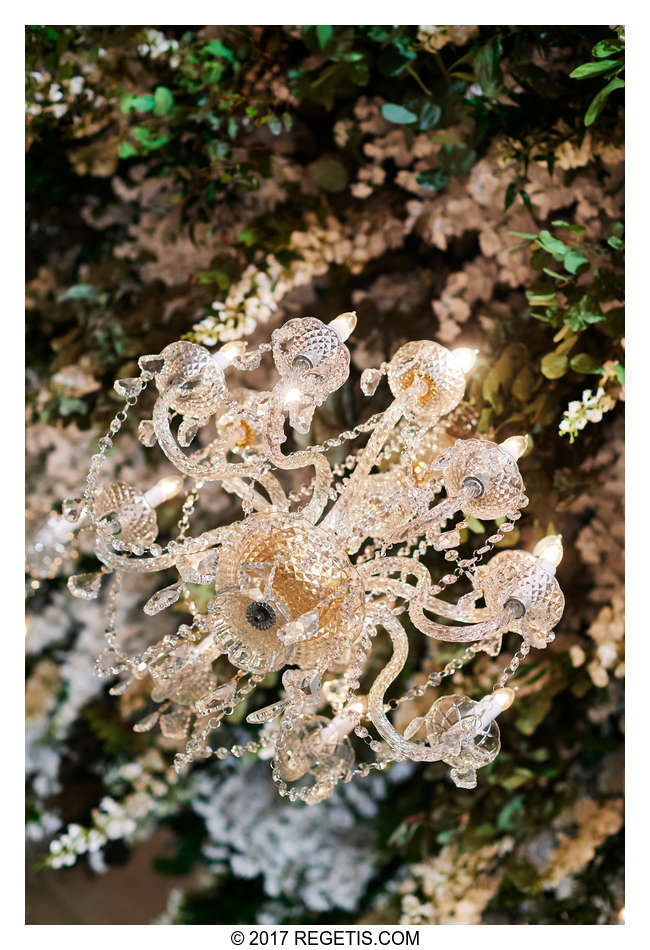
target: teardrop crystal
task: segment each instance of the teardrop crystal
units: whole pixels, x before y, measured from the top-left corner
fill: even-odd
[[[367,396],[372,396],[376,391],[381,380],[382,376],[381,371],[375,368],[368,368],[363,371],[361,377],[360,384],[362,392]]]
[[[141,393],[144,385],[143,381],[137,377],[132,377],[115,380],[114,387],[117,394],[125,398],[136,397]]]
[[[91,572],[71,576],[67,582],[68,589],[73,596],[80,599],[85,599],[89,600],[97,598],[100,590],[102,578],[102,572]]]
[[[200,425],[198,420],[190,417],[183,420],[178,429],[178,442],[182,447],[186,447],[190,445],[197,433]]]
[[[408,724],[404,732],[404,738],[409,740],[416,735],[426,720],[422,717],[416,717]]]
[[[142,356],[138,359],[138,365],[142,371],[156,374],[161,372],[165,362],[163,357],[158,354],[150,354]]]
[[[150,731],[156,724],[160,715],[160,711],[156,711],[138,722],[133,727],[133,731],[136,732],[141,733]]]
[[[151,447],[155,445],[157,440],[153,422],[152,420],[143,420],[139,423],[137,432],[140,443],[147,447]]]
[[[319,614],[317,608],[309,611],[278,629],[277,634],[279,639],[286,645],[290,645],[311,639],[318,631],[319,619]]]
[[[178,601],[182,592],[182,587],[181,583],[176,583],[158,591],[147,601],[143,608],[144,612],[151,617],[172,605]]]

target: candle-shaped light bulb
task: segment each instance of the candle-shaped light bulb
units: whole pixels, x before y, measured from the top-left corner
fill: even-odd
[[[501,713],[506,710],[513,704],[516,695],[515,690],[509,687],[503,687],[494,691],[493,696],[496,702],[499,704]]]
[[[512,688],[506,687],[502,687],[480,700],[474,710],[474,714],[476,717],[476,730],[475,734],[486,730],[494,719],[512,705],[515,697],[515,692]]]
[[[534,556],[538,557],[547,571],[554,574],[557,567],[561,562],[563,555],[562,536],[558,534],[547,536],[538,542],[533,551]]]
[[[232,364],[233,361],[243,354],[247,347],[247,343],[243,341],[228,341],[214,354],[213,358],[223,369]]]
[[[460,347],[451,351],[462,371],[465,374],[469,373],[475,365],[479,350],[466,347]]]
[[[513,436],[500,443],[500,447],[509,453],[516,460],[523,456],[527,448],[528,448],[529,438],[527,434],[523,435]]]
[[[329,326],[335,331],[341,342],[345,342],[350,336],[356,327],[357,319],[356,311],[342,313],[329,323]]]
[[[170,475],[162,478],[144,494],[145,499],[152,508],[156,507],[177,495],[182,489],[184,482],[184,478],[179,475]]]

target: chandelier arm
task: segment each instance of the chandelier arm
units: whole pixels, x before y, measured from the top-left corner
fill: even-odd
[[[358,566],[357,570],[362,579],[366,593],[382,593],[388,591],[409,601],[416,597],[421,603],[423,608],[439,615],[463,622],[479,622],[492,616],[485,608],[459,608],[457,604],[449,603],[438,598],[431,593],[434,586],[428,570],[421,562],[401,557],[387,557],[379,561],[369,561]],[[410,575],[416,578],[416,585],[408,584],[403,578]],[[390,578],[393,573],[399,573],[402,579]]]
[[[247,499],[252,501],[253,507],[256,511],[275,510],[288,511],[288,500],[285,492],[278,480],[272,474],[267,472],[253,479],[261,484],[268,492],[269,500],[254,489],[251,493],[251,486],[240,478],[222,479],[222,487],[225,491],[236,495],[242,500]]]
[[[378,421],[376,426],[366,446],[361,453],[355,468],[348,482],[345,493],[341,495],[327,515],[322,524],[325,529],[332,530],[336,533],[345,535],[346,531],[344,520],[349,507],[357,501],[359,496],[363,491],[364,485],[371,470],[376,463],[386,442],[402,416],[409,401],[408,397],[404,395],[395,399]]]
[[[409,741],[389,722],[384,708],[386,691],[395,680],[403,668],[408,655],[408,639],[403,627],[396,618],[386,611],[376,612],[376,620],[388,633],[393,643],[393,655],[382,671],[377,676],[368,694],[368,715],[378,732],[394,750],[398,751],[401,755],[414,761],[438,761],[440,757],[438,750],[423,743]]]
[[[178,558],[187,552],[181,550],[167,552],[157,556],[143,557],[130,557],[113,552],[106,541],[98,536],[96,542],[96,554],[99,560],[107,567],[112,570],[120,570],[128,572],[138,572],[151,573],[169,568],[175,565]],[[207,554],[210,548],[221,545],[226,538],[230,530],[230,526],[222,526],[203,533],[194,540],[200,545],[198,549]]]
[[[462,510],[468,501],[475,497],[476,489],[472,486],[467,486],[457,495],[445,498],[423,515],[408,522],[388,539],[390,544],[402,543],[416,538],[425,533],[437,538],[442,532],[442,528],[446,521],[458,512]]]
[[[434,639],[449,642],[473,642],[493,637],[502,632],[506,631],[512,615],[510,611],[506,610],[491,619],[461,627],[440,624],[430,620],[425,616],[423,606],[418,603],[411,603],[408,611],[410,620],[420,632]]]
[[[170,391],[157,399],[153,411],[153,421],[158,443],[167,457],[181,473],[204,480],[217,481],[233,476],[248,477],[253,476],[259,468],[259,459],[240,463],[229,463],[224,461],[217,465],[209,464],[203,466],[198,464],[192,456],[185,455],[176,442],[171,432],[168,413],[170,400],[174,397],[174,390]]]
[[[321,516],[327,503],[333,479],[333,475],[328,461],[324,455],[311,449],[302,450],[285,456],[279,448],[272,450],[269,459],[272,464],[283,470],[293,470],[305,467],[313,466],[315,472],[311,499],[301,508],[295,511],[312,524],[316,523]]]

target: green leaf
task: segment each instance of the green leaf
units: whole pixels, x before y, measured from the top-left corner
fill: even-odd
[[[613,236],[609,237],[607,242],[609,246],[617,250],[622,250],[624,247],[624,243],[620,238],[615,235],[611,235]]]
[[[68,300],[91,299],[97,294],[94,286],[87,284],[77,284],[69,287],[61,294],[57,298],[57,302],[63,302]]]
[[[550,222],[553,227],[560,227],[565,228],[572,232],[572,233],[581,234],[585,233],[586,229],[584,226],[572,224],[572,223],[557,219]]]
[[[571,369],[580,374],[596,374],[602,372],[602,366],[600,361],[586,353],[579,353],[570,359],[570,365]]]
[[[508,776],[501,780],[501,785],[509,790],[513,790],[521,786],[534,777],[534,773],[529,769],[522,767],[516,767],[514,771]],[[517,724],[523,733],[530,734],[526,728],[522,728],[519,720]],[[530,732],[535,731],[532,728]]]
[[[170,136],[153,137],[147,128],[139,126],[134,126],[131,131],[135,140],[146,149],[153,150],[160,148],[170,140]]]
[[[528,290],[526,294],[528,301],[531,306],[549,306],[556,302],[555,292],[539,292]]]
[[[584,123],[587,127],[593,124],[605,105],[607,98],[615,89],[623,88],[625,84],[623,78],[615,77],[595,96],[585,114]]]
[[[444,145],[441,149],[438,158],[440,168],[446,172],[451,176],[468,174],[473,165],[476,160],[476,152],[464,144],[458,146]]]
[[[532,204],[530,198],[528,194],[525,190],[520,190],[519,193],[526,208],[534,218],[534,214]]]
[[[313,163],[310,167],[310,172],[311,176],[318,185],[325,190],[331,192],[341,192],[347,187],[348,181],[348,174],[346,168],[341,162],[334,158],[326,157],[322,157]]]
[[[436,144],[443,145],[462,145],[463,143],[461,138],[456,133],[449,131],[441,131],[434,133],[431,137],[431,141]]]
[[[423,131],[427,131],[436,126],[440,119],[442,114],[441,107],[430,101],[426,101],[420,111],[419,128]]]
[[[622,364],[617,364],[615,368],[615,374],[618,381],[621,385],[625,386],[625,368]]]
[[[568,358],[567,354],[556,350],[549,353],[544,356],[541,362],[541,371],[544,376],[549,379],[554,379],[561,378],[566,372],[568,368]]]
[[[150,95],[139,95],[125,94],[122,98],[120,107],[122,114],[127,114],[133,110],[141,112],[148,112],[153,110],[155,103],[154,96]]]
[[[397,124],[409,124],[417,122],[418,116],[408,109],[400,105],[393,103],[385,103],[381,109],[382,115],[390,122]]]
[[[592,55],[598,58],[603,58],[624,50],[624,43],[617,39],[606,39],[601,41],[592,48]]]
[[[600,322],[604,319],[604,314],[593,312],[588,296],[583,296],[578,303],[569,307],[564,322],[571,329],[577,332],[584,330],[588,325]]]
[[[416,182],[421,187],[430,190],[437,190],[445,187],[450,181],[450,177],[448,173],[440,169],[430,169],[419,172],[416,177]]]
[[[158,86],[155,91],[154,96],[154,113],[159,116],[163,115],[170,111],[174,104],[174,99],[170,90],[166,87],[162,86]]]
[[[503,831],[514,830],[516,824],[512,822],[512,816],[519,812],[525,811],[524,804],[524,798],[522,794],[514,797],[508,802],[503,807],[499,813],[497,820],[497,829]]]
[[[214,39],[203,47],[203,51],[219,58],[225,59],[230,62],[234,62],[235,58],[234,54],[229,48],[224,45],[222,41],[218,39]]]
[[[484,532],[485,530],[483,523],[479,520],[473,517],[468,519],[467,526],[472,533],[480,534]]]
[[[588,259],[578,250],[571,248],[566,254],[563,261],[564,266],[567,271],[572,274],[576,274],[580,267],[586,264],[588,265]]]
[[[248,246],[252,245],[256,241],[257,237],[257,232],[252,228],[248,228],[237,233],[236,238],[237,241],[244,244]]]
[[[578,79],[585,78],[607,72],[619,67],[619,62],[612,60],[600,60],[602,61],[586,63],[573,70],[570,74],[570,78]]]
[[[538,236],[538,240],[541,246],[557,260],[562,262],[570,248],[562,241],[554,236],[547,230],[542,230]]]
[[[330,25],[316,25],[316,33],[319,46],[321,50],[323,50],[334,33],[334,28]]]
[[[138,150],[131,143],[127,142],[122,142],[119,146],[118,151],[118,155],[120,159],[125,159],[139,155]]]
[[[511,206],[515,199],[517,194],[517,188],[515,183],[511,182],[507,187],[505,196],[504,205],[504,210],[507,210]]]

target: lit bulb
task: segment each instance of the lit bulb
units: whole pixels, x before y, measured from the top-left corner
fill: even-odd
[[[533,554],[543,562],[543,566],[551,573],[555,573],[556,568],[561,562],[563,556],[562,535],[549,535],[538,542],[533,550]]]
[[[462,372],[465,374],[469,373],[475,365],[479,350],[465,347],[460,347],[451,351],[455,358]]]
[[[302,392],[299,388],[295,387],[291,387],[286,391],[284,398],[284,407],[286,408],[300,400],[302,396]]]
[[[243,341],[230,341],[225,344],[214,354],[213,359],[224,369],[233,363],[233,361],[243,354],[247,347],[247,343]]]
[[[144,494],[144,498],[151,507],[156,507],[168,500],[172,498],[180,492],[184,483],[184,478],[179,475],[170,475],[162,478]]]
[[[495,718],[511,706],[515,698],[515,692],[512,688],[504,687],[496,690],[479,701],[474,710],[474,714],[476,717],[476,731],[479,732],[486,730]]]
[[[521,436],[513,436],[500,443],[500,447],[509,453],[517,461],[525,452],[528,447],[529,439],[528,434]]]
[[[507,687],[502,687],[493,692],[493,696],[496,702],[498,702],[501,711],[504,711],[510,707],[514,701],[516,695],[514,689]]]
[[[335,331],[341,342],[345,342],[350,336],[356,327],[357,319],[356,311],[342,313],[329,323],[329,326]]]

